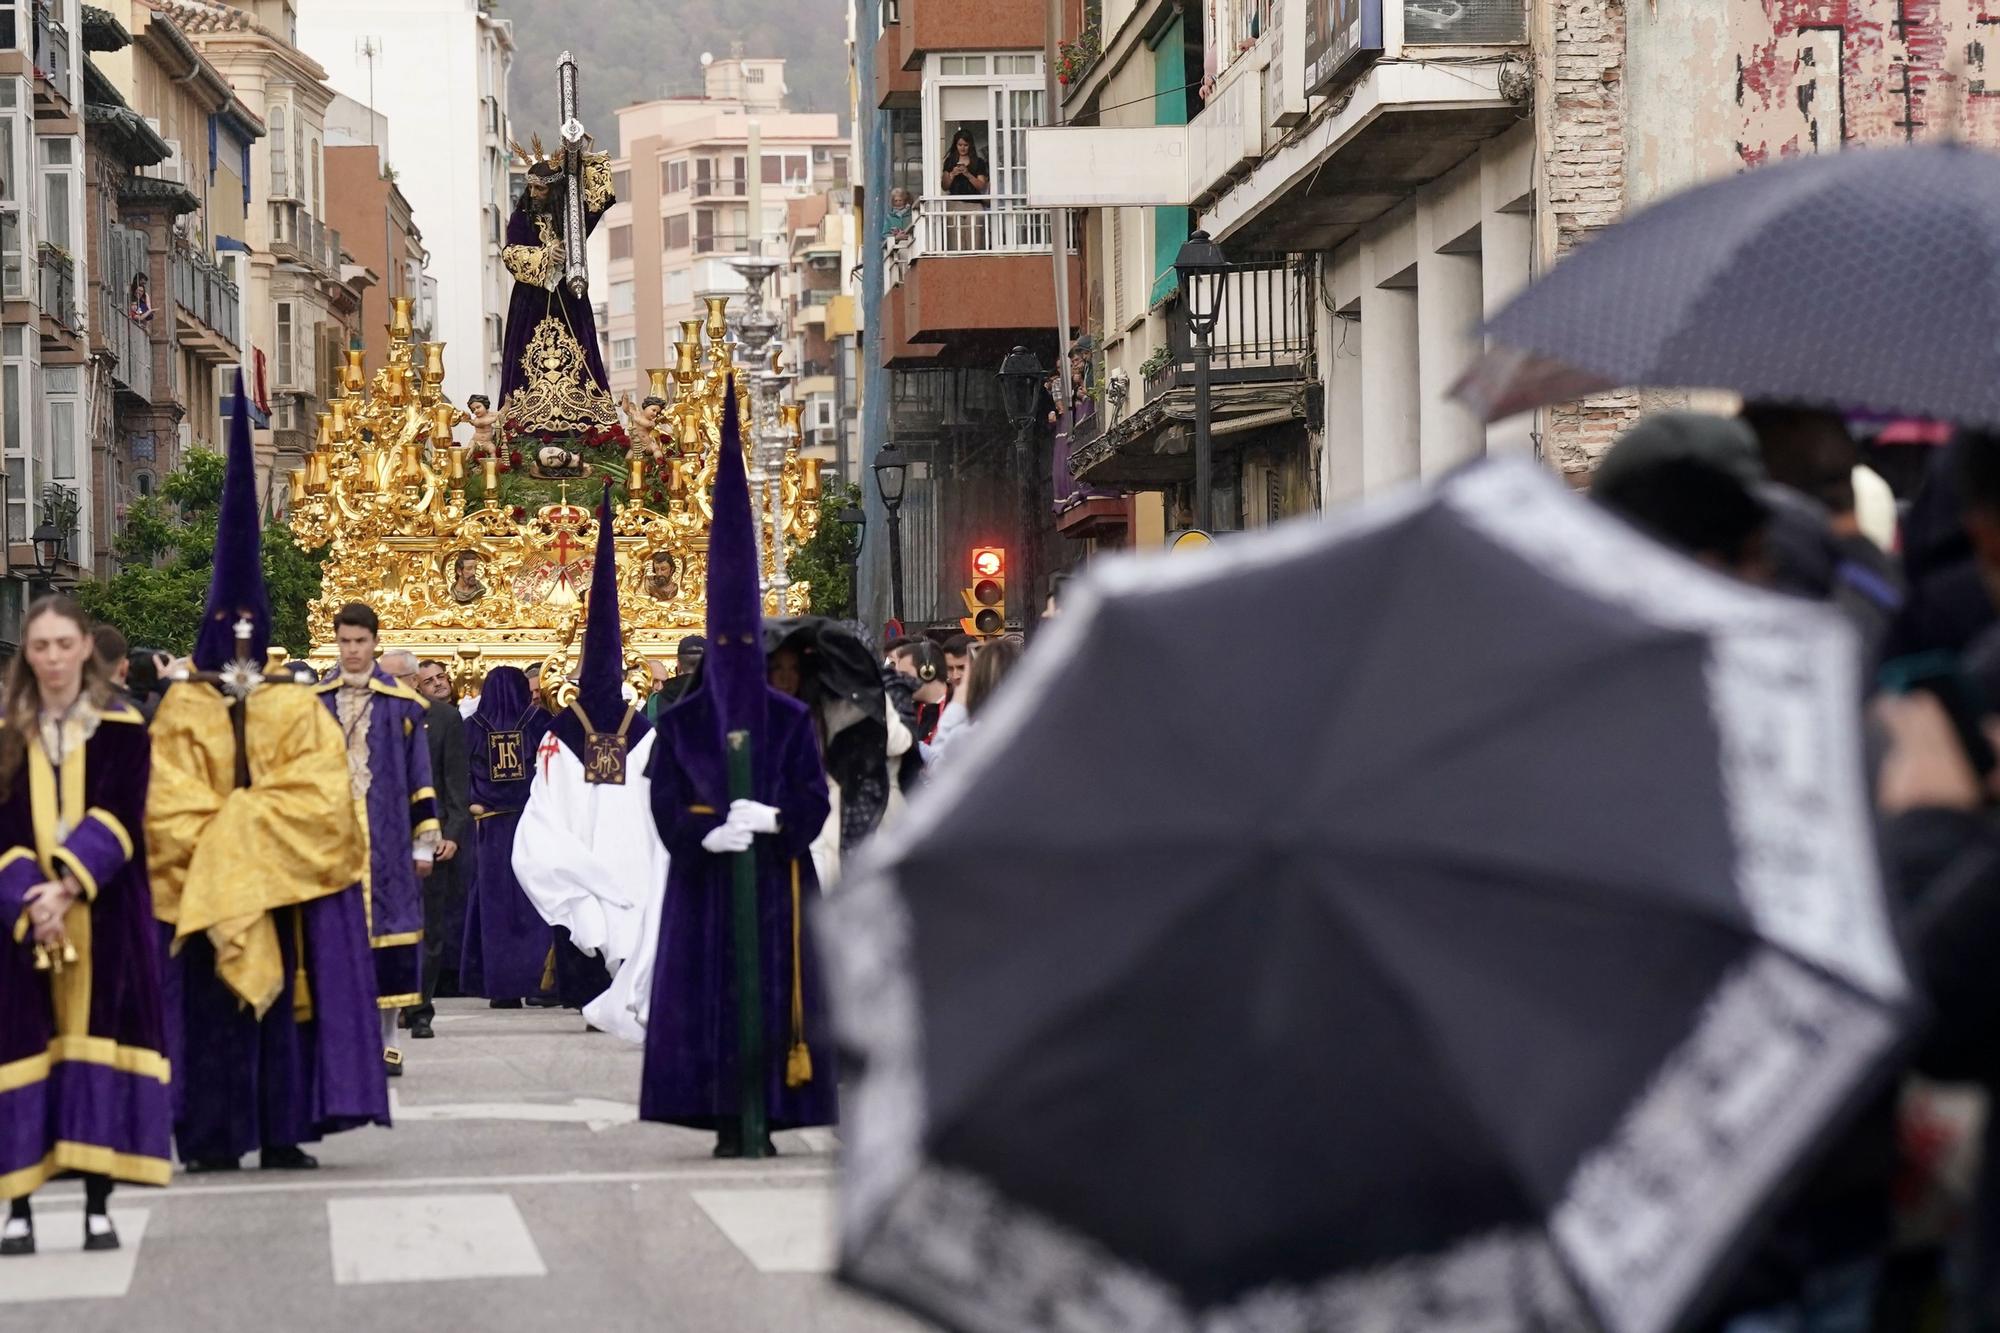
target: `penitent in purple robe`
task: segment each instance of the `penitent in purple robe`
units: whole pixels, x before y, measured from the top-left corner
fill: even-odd
[[[425,729],[429,703],[377,667],[369,681],[372,698],[367,725],[369,784],[366,796],[365,830],[369,854],[368,876],[364,883],[369,940],[374,953],[379,1008],[397,1009],[422,1003],[423,900],[414,860],[414,838],[440,828]],[[339,722],[340,675],[318,687],[321,699]],[[359,738],[346,738],[351,750]]]
[[[662,714],[650,771],[654,816],[670,858],[647,1037],[640,1114],[645,1119],[710,1129],[739,1113],[736,1005],[733,998],[732,857],[706,852],[701,841],[728,813],[727,779],[709,695],[698,690]],[[753,761],[753,799],[779,808],[779,832],[757,840],[760,974],[765,1036],[768,1125],[773,1131],[838,1122],[832,1045],[810,920],[820,895],[809,847],[828,819],[829,798],[813,726],[803,704],[771,690]],[[803,1004],[803,1035],[815,1068],[814,1077],[797,1087],[787,1086],[787,1051],[794,1044],[793,1003],[795,981]],[[794,917],[795,891],[802,920]]]
[[[468,898],[460,978],[466,993],[494,1000],[518,1000],[540,995],[555,934],[524,893],[512,869],[513,840],[529,790],[537,746],[548,723],[548,715],[532,701],[527,678],[518,668],[500,667],[490,672],[482,686],[479,707],[467,722],[467,746],[471,772],[470,803],[482,812],[475,815],[476,879]]]
[[[52,1176],[72,1171],[106,1174],[117,1180],[162,1186],[170,1176],[171,1101],[161,992],[160,941],[155,924],[143,837],[150,748],[143,718],[130,705],[112,705],[80,751],[54,766],[35,738],[0,807],[0,1198],[24,1197]],[[80,957],[60,971],[36,971],[24,900],[27,890],[66,872],[83,890],[64,923]]]

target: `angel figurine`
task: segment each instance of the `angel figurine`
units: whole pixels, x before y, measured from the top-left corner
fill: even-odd
[[[466,406],[468,418],[472,426],[471,452],[475,461],[500,455],[497,436],[501,418],[492,407],[490,398],[482,393],[468,396]]]

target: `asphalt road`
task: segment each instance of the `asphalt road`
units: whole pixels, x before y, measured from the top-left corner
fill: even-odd
[[[126,1245],[116,1254],[80,1254],[81,1194],[73,1183],[53,1185],[37,1196],[38,1255],[0,1260],[0,1333],[181,1333],[399,1333],[624,1331],[708,1333],[781,1329],[791,1333],[916,1333],[922,1326],[830,1285],[834,1137],[824,1130],[778,1135],[779,1159],[754,1163],[714,1162],[707,1135],[635,1122],[640,1054],[565,1012],[488,1010],[481,1001],[441,1001],[437,1040],[406,1043],[408,1073],[395,1084],[398,1127],[339,1135],[319,1146],[320,1172],[262,1175],[251,1160],[238,1175],[179,1178],[166,1190],[120,1189],[112,1208]]]

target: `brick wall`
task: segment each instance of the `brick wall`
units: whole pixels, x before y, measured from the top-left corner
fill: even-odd
[[[1626,179],[1625,96],[1626,0],[1544,0],[1535,27],[1536,94],[1541,150],[1539,264],[1544,269],[1601,227],[1617,220],[1623,211]],[[1617,393],[1563,405],[1545,414],[1542,455],[1573,481],[1588,473],[1607,446],[1639,414],[1640,398],[1636,393]]]

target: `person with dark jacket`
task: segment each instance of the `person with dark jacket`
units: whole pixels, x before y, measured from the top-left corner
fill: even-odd
[[[427,692],[413,655],[399,649],[383,655],[384,668],[427,699],[426,734],[441,830],[433,872],[423,883],[425,933],[422,947],[421,1002],[404,1010],[402,1016],[413,1040],[433,1038],[434,998],[443,972],[456,969],[463,928],[467,876],[464,864],[472,844],[472,818],[469,808],[469,767],[463,719],[450,697],[448,683],[441,699]]]

